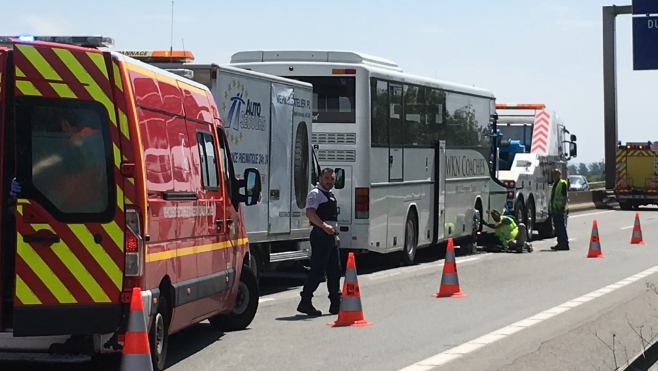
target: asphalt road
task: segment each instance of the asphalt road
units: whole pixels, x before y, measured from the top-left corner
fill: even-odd
[[[461,289],[467,298],[431,298],[439,287],[443,262],[438,248],[422,251],[423,263],[410,267],[399,267],[382,258],[358,258],[357,263],[364,315],[374,325],[360,328],[333,328],[327,325],[335,316],[312,318],[295,313],[304,274],[283,273],[267,280],[257,317],[246,331],[220,334],[204,322],[173,336],[170,343],[169,370],[372,370],[409,371],[436,370],[610,370],[641,351],[640,325],[644,339],[658,335],[658,294],[647,288],[647,283],[658,284],[658,268],[650,270],[658,264],[658,211],[648,210],[640,213],[646,245],[629,245],[634,213],[616,210],[584,212],[572,215],[569,224],[572,251],[553,252],[549,248],[555,240],[534,241],[535,252],[520,254],[479,254],[458,259],[457,264]],[[0,364],[0,369],[41,370],[110,370],[113,363],[104,361],[72,367],[19,364]],[[594,218],[598,223],[604,259],[585,259]],[[314,302],[319,309],[327,311],[329,304],[323,284],[318,290]],[[615,353],[611,351],[614,333]]]

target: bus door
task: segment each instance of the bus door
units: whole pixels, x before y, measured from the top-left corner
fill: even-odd
[[[390,105],[389,116],[389,181],[403,181],[403,163],[404,159],[403,140],[403,118],[402,107],[403,85],[389,84],[389,99]]]
[[[269,195],[268,199],[269,213],[269,234],[287,233],[291,231],[291,203],[293,179],[292,160],[294,149],[292,145],[293,129],[293,88],[282,85],[272,84],[271,115],[271,130],[269,172]]]
[[[437,158],[435,158],[435,164],[436,168],[435,175],[435,187],[437,187],[436,193],[438,200],[434,203],[438,206],[434,217],[437,218],[438,224],[437,235],[439,242],[445,238],[445,231],[446,209],[445,205],[446,199],[446,152],[445,141],[439,141],[436,147],[437,154]]]
[[[13,330],[15,336],[39,336],[73,334],[112,333],[119,325],[122,314],[121,296],[124,264],[124,203],[121,174],[118,167],[121,161],[119,126],[114,86],[114,70],[110,55],[99,50],[37,42],[16,42],[13,46],[16,137],[16,177],[22,189],[16,201],[15,264],[15,293],[13,311]]]

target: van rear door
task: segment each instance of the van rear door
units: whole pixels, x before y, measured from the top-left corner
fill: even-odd
[[[5,327],[4,320],[4,313],[11,311],[12,302],[13,302],[11,281],[13,276],[10,270],[5,267],[13,266],[13,248],[4,248],[5,224],[5,213],[0,213],[0,315],[0,332]],[[5,143],[5,139],[7,135],[6,117],[6,100],[8,81],[7,68],[9,49],[0,47],[0,143]],[[0,210],[6,210],[5,200],[9,190],[5,190],[7,182],[2,182],[3,176],[8,164],[6,164],[6,157],[4,154],[6,146],[2,146],[0,153]]]
[[[115,68],[107,68],[112,66],[111,56],[98,50],[40,42],[28,43],[16,42],[13,46],[14,52],[17,171],[16,177],[23,188],[17,199],[16,226],[15,287],[13,326],[15,336],[110,333],[119,327],[122,309],[120,297],[123,283],[124,251],[124,207],[123,192],[118,185],[123,183],[118,168],[121,162],[119,125],[123,128],[125,115],[117,113],[113,94]]]

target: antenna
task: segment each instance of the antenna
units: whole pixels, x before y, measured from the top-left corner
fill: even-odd
[[[173,39],[174,19],[174,1],[172,0],[172,7],[171,26],[171,30],[170,49],[170,62],[172,62],[173,54]]]
[[[184,39],[185,38],[182,38],[182,43],[183,49],[185,52]]]

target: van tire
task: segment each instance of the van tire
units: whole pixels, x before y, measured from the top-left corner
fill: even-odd
[[[255,274],[247,265],[243,265],[238,286],[238,291],[235,304],[233,309],[227,313],[220,314],[210,318],[209,322],[218,329],[225,331],[237,331],[246,329],[252,322],[257,312],[259,299],[259,289],[257,280]]]
[[[153,318],[150,330],[148,335],[152,361],[154,371],[161,371],[165,370],[167,353],[168,351],[169,333],[168,335],[170,319],[169,316],[170,311],[169,306],[165,297],[162,294],[159,299],[157,311]]]

